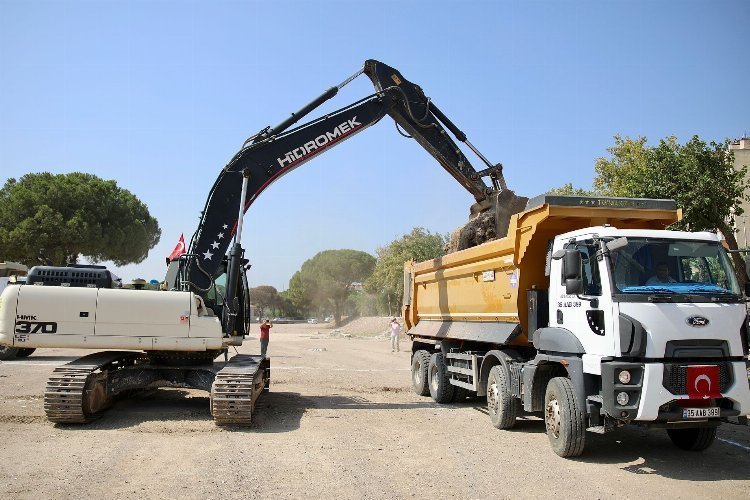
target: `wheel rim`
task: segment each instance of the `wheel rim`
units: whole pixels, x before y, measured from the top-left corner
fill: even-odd
[[[560,406],[556,399],[552,399],[547,404],[545,410],[545,419],[547,430],[555,439],[559,438],[561,425]]]
[[[499,393],[497,383],[493,380],[488,389],[487,394],[488,409],[492,415],[496,415],[497,413],[499,401]]]
[[[413,378],[414,384],[418,386],[421,385],[422,381],[422,363],[418,361],[415,368],[416,368],[413,372]]]
[[[430,385],[432,386],[433,390],[437,391],[438,387],[438,378],[437,371],[436,369],[432,369],[430,375]]]

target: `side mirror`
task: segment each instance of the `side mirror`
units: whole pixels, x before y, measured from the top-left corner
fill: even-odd
[[[576,249],[566,249],[563,262],[563,275],[566,282],[569,280],[580,280],[582,275],[582,254]]]
[[[570,249],[566,249],[563,258],[563,274],[565,282],[566,294],[571,295],[578,295],[583,293],[582,266],[582,254],[576,249]]]

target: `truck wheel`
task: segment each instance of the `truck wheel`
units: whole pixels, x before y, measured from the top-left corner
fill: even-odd
[[[583,409],[579,407],[576,399],[572,382],[567,377],[555,377],[549,381],[545,395],[545,421],[548,438],[554,452],[561,457],[572,457],[580,455],[583,451],[585,443],[585,421]]]
[[[18,351],[17,357],[22,358],[24,358],[29,356],[37,349],[35,348],[19,348],[19,353]]]
[[[510,391],[510,385],[505,371],[502,365],[496,365],[491,368],[488,378],[487,385],[487,402],[489,415],[494,426],[499,429],[507,429],[512,428],[515,424],[519,409],[519,400],[513,397]]]
[[[413,389],[416,394],[422,396],[426,396],[430,395],[430,391],[428,383],[428,369],[430,358],[430,353],[424,350],[418,350],[413,355],[411,368],[412,384]]]
[[[677,447],[684,450],[693,451],[701,451],[707,449],[714,442],[717,432],[717,427],[710,427],[708,428],[683,428],[667,429],[668,436]]]
[[[20,349],[18,348],[6,346],[0,346],[0,360],[11,360],[16,358]]]
[[[449,383],[448,376],[447,367],[442,353],[434,353],[430,358],[428,371],[429,389],[430,394],[434,401],[441,404],[451,402],[454,395],[454,386]]]

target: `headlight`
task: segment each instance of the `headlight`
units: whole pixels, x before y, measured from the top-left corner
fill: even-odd
[[[616,400],[619,406],[626,406],[629,401],[629,395],[625,392],[619,392],[616,397]]]
[[[623,370],[619,372],[618,378],[621,384],[626,384],[630,383],[631,379],[631,375],[629,371],[627,370]]]

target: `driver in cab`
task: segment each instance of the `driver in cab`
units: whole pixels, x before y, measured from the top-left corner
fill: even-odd
[[[669,268],[666,262],[659,262],[656,266],[656,274],[647,280],[645,284],[648,285],[655,285],[672,283],[676,283],[676,280],[670,276]]]

